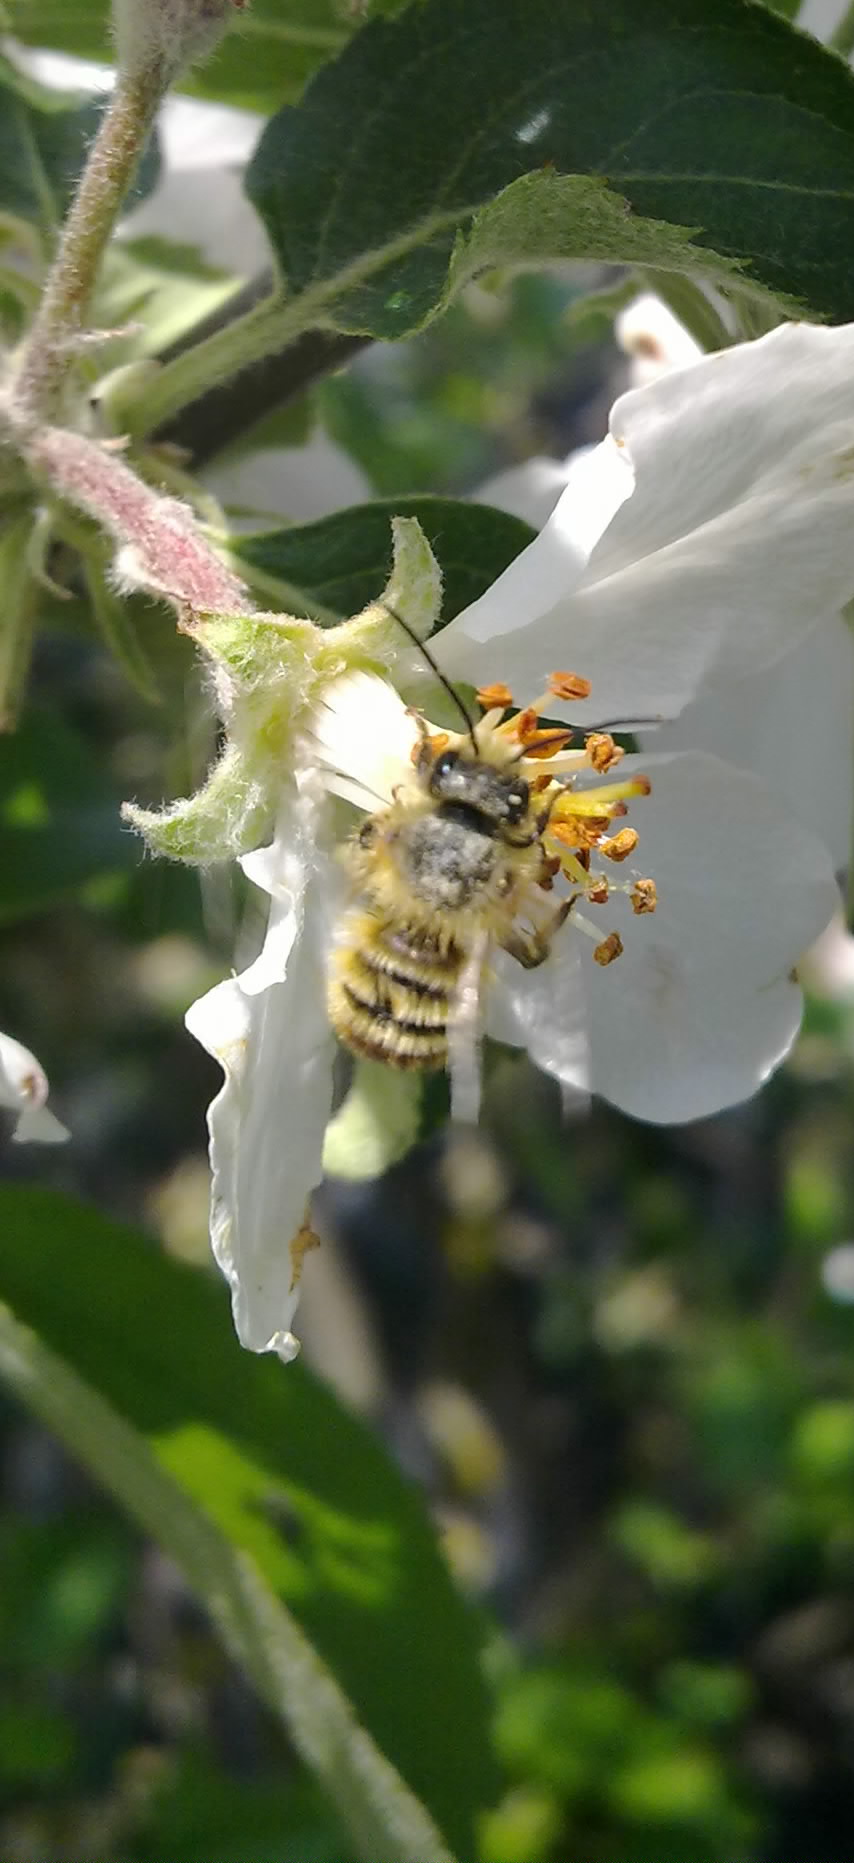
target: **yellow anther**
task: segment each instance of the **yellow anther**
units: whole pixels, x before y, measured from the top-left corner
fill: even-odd
[[[509,687],[502,682],[497,682],[489,686],[478,688],[476,695],[478,703],[485,712],[494,709],[503,711],[513,706],[514,701]]]
[[[607,966],[622,954],[623,948],[622,942],[617,932],[611,932],[596,948],[593,953],[595,961],[603,967]]]
[[[568,820],[551,820],[548,827],[548,835],[562,845],[578,848],[588,848],[597,846],[603,833],[609,825],[609,813],[598,816],[583,816],[577,815]]]
[[[590,697],[591,687],[590,681],[572,672],[561,671],[552,673],[549,678],[548,694],[564,701],[582,700]]]
[[[611,860],[618,863],[627,859],[637,846],[639,838],[637,831],[631,828],[626,828],[619,831],[615,836],[601,843],[599,852]]]
[[[638,915],[655,912],[657,904],[657,890],[654,880],[647,878],[638,878],[631,892],[630,897],[633,910]]]
[[[616,744],[610,733],[592,733],[585,739],[585,750],[590,766],[599,773],[604,773],[615,766],[625,755],[624,749]]]
[[[610,895],[610,888],[606,875],[596,875],[594,884],[587,886],[586,897],[589,903],[606,904]]]

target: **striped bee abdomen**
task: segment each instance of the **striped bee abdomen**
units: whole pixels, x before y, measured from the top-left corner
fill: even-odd
[[[439,940],[415,928],[389,924],[367,913],[353,916],[352,935],[333,956],[328,992],[328,1011],[333,1028],[341,1041],[357,1054],[403,1069],[437,1069],[446,1065],[448,1053],[448,1022],[454,994],[465,956],[451,940]]]

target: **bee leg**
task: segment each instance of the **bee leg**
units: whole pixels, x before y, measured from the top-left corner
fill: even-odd
[[[575,901],[575,895],[562,901],[543,926],[536,929],[514,927],[502,942],[503,948],[526,969],[538,968],[549,956],[554,937],[567,918]]]
[[[424,773],[432,766],[434,755],[431,744],[429,727],[423,715],[414,708],[408,708],[408,715],[412,717],[418,731],[419,743],[414,759],[416,771],[420,774]]]

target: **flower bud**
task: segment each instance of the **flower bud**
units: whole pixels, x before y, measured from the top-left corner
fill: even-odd
[[[189,64],[211,52],[226,28],[231,11],[242,6],[244,0],[113,0],[113,27],[119,67],[123,74],[132,78],[144,72],[156,71],[159,80],[165,89]]]

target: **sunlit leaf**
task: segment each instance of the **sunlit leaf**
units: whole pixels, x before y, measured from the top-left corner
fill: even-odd
[[[167,1259],[143,1239],[89,1210],[38,1189],[0,1189],[0,1298],[148,1441],[157,1463],[288,1607],[347,1694],[363,1723],[465,1858],[472,1853],[472,1816],[489,1792],[490,1773],[476,1624],[454,1589],[418,1500],[368,1431],[300,1364],[288,1367],[241,1352],[232,1333],[225,1289],[200,1272]]]
[[[247,187],[269,230],[290,289],[338,327],[391,338],[419,328],[450,289],[486,265],[541,262],[556,255],[632,261],[699,272],[724,283],[738,272],[787,301],[800,300],[818,314],[844,316],[854,312],[854,80],[842,63],[762,7],[735,0],[617,0],[605,10],[590,3],[555,8],[551,0],[533,0],[521,12],[515,0],[423,0],[390,21],[374,20],[313,80],[299,109],[281,112],[268,126],[248,171]]]

